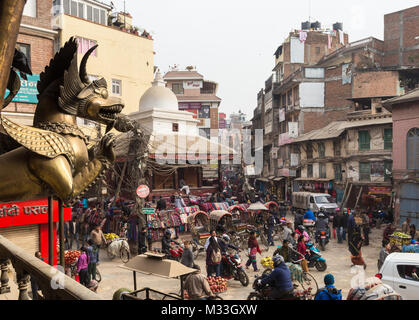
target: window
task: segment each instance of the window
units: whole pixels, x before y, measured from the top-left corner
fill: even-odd
[[[292,90],[289,90],[287,93],[287,99],[288,105],[292,105]]]
[[[284,107],[286,107],[286,97],[287,99],[286,94],[285,94],[281,96],[281,100],[283,108]]]
[[[371,171],[371,167],[369,162],[365,163],[366,162],[360,162],[359,165],[359,180],[362,181],[370,181]]]
[[[341,145],[339,140],[337,140],[333,142],[334,152],[334,156],[341,156]]]
[[[309,142],[306,146],[306,151],[307,159],[312,159],[313,157],[313,150],[311,142],[310,144]]]
[[[172,91],[176,94],[182,94],[184,93],[183,82],[179,83],[173,83],[172,86]]]
[[[98,8],[94,8],[93,11],[93,21],[97,23],[99,23],[100,22],[99,17],[99,10]]]
[[[408,132],[407,137],[407,143],[406,147],[407,151],[407,169],[412,170],[418,170],[419,168],[419,128],[413,128]]]
[[[418,270],[419,266],[413,265],[397,265],[397,269],[399,274],[401,278],[408,280],[417,281],[419,281],[418,272]]]
[[[36,18],[37,14],[37,1],[35,0],[27,0],[22,13],[24,16],[28,16]]]
[[[86,5],[86,16],[87,20],[93,21],[93,11],[92,6],[88,5]]]
[[[85,54],[89,49],[97,44],[98,43],[94,40],[92,40],[80,37],[77,37],[78,43],[78,53],[83,54]],[[91,56],[97,56],[97,48],[92,52]]]
[[[316,47],[315,49],[315,53],[318,54],[320,54],[320,47]]]
[[[313,166],[312,164],[308,164],[307,167],[307,177],[309,178],[313,177]]]
[[[391,150],[392,148],[392,141],[393,137],[392,128],[387,128],[389,129],[384,129],[384,149],[387,150]]]
[[[318,143],[318,157],[320,158],[324,158],[325,156],[325,147],[324,143]]]
[[[178,132],[179,130],[179,124],[177,123],[173,123],[172,126],[172,131],[174,132]]]
[[[319,166],[319,178],[324,179],[326,178],[326,164],[324,163],[320,163]]]
[[[334,164],[334,174],[335,180],[340,181],[342,181],[342,169],[341,164]]]
[[[66,14],[70,14],[70,0],[65,0],[63,1],[64,13]]]
[[[359,146],[359,150],[370,150],[370,138],[369,131],[367,130],[365,131],[360,131],[358,132],[359,138],[358,137]]]
[[[78,12],[77,16],[80,18],[84,18],[84,4],[82,3],[78,3]]]
[[[30,50],[30,46],[29,44],[17,43],[18,46],[20,51],[27,57],[29,65],[30,68],[31,66],[31,59]]]
[[[297,86],[293,89],[294,91],[294,95],[293,93],[294,99],[294,105],[297,105],[299,97],[299,87]]]
[[[392,173],[392,162],[390,161],[385,161],[384,164],[384,181],[391,181]]]
[[[120,95],[122,94],[121,81],[121,80],[112,79],[112,93],[116,95]]]
[[[314,201],[314,197],[311,196],[310,199],[310,203],[316,203]]]
[[[384,175],[384,162],[372,162],[370,163],[371,171],[371,176],[376,177],[383,177]]]
[[[100,10],[100,24],[106,25],[107,24],[106,21],[106,14],[104,10]]]
[[[71,6],[70,8],[71,10],[70,14],[74,16],[77,16],[77,2],[73,1],[71,1]]]

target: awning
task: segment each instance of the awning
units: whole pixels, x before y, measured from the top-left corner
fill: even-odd
[[[145,255],[137,255],[124,265],[118,267],[126,269],[133,271],[148,274],[166,278],[174,278],[195,272],[196,270],[192,268],[188,268],[179,262],[172,260],[155,258],[149,257]]]
[[[256,178],[257,181],[268,182],[270,181],[266,178]]]
[[[266,210],[264,211],[268,210],[261,202],[257,202],[252,204],[248,207],[248,210]]]
[[[306,178],[300,177],[302,178],[297,178],[293,180],[296,181],[306,181],[323,182],[328,182],[333,180],[334,179],[329,179],[325,178],[327,179],[319,178]]]
[[[270,176],[269,175],[268,180],[272,180],[276,177],[274,176]]]
[[[274,178],[273,181],[280,181],[286,178],[284,177],[276,177],[278,178]]]

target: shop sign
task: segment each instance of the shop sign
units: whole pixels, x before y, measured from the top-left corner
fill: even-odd
[[[40,199],[42,200],[24,201],[0,204],[0,227],[5,227],[25,225],[36,224],[43,224],[48,223],[48,199]],[[53,221],[58,222],[58,202],[53,200]],[[64,208],[64,220],[67,221],[71,219],[71,208]]]
[[[155,208],[143,208],[142,211],[143,214],[154,214],[155,212]]]
[[[31,75],[27,74],[27,80],[22,79],[19,74],[19,76],[21,84],[21,86],[18,93],[16,95],[12,100],[12,102],[16,102],[33,103],[35,104],[38,103],[37,94],[38,96],[37,83],[40,79],[40,78],[39,74],[35,74]],[[9,93],[9,90],[6,89],[6,97]]]
[[[202,105],[201,103],[192,102],[188,103],[180,102],[178,104],[179,110],[194,109],[199,109],[203,106]]]
[[[144,185],[140,185],[136,190],[137,195],[141,198],[145,198],[149,195],[150,191],[148,187],[149,186]]]
[[[187,80],[189,81],[184,81],[183,84],[184,89],[199,89],[203,88],[203,81],[197,81]]]
[[[391,187],[369,187],[368,195],[369,194],[378,194],[387,195],[391,195],[392,192]]]

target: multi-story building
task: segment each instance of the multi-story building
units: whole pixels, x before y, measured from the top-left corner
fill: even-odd
[[[419,88],[405,95],[388,100],[383,104],[385,108],[392,112],[393,122],[393,163],[392,176],[394,184],[395,199],[394,204],[394,219],[396,224],[400,224],[404,222],[406,218],[410,218],[410,223],[417,225],[419,224],[419,129]]]
[[[195,114],[195,118],[199,120],[198,127],[200,130],[200,134],[208,138],[211,136],[211,129],[219,129],[219,121],[218,110],[221,100],[217,95],[218,84],[212,81],[204,80],[204,76],[200,74],[192,67],[188,67],[186,71],[180,71],[175,67],[164,75],[164,79],[167,83],[167,87],[171,89],[177,96],[179,103],[179,110],[183,110],[191,112]],[[212,134],[217,135],[218,130],[214,130]]]
[[[21,87],[19,92],[12,101],[2,112],[5,115],[10,119],[19,123],[32,126],[33,122],[33,115],[38,102],[36,84],[39,79],[39,75],[49,63],[54,54],[54,40],[58,32],[51,28],[51,15],[50,15],[52,3],[47,0],[27,0],[24,9],[18,36],[17,41],[17,47],[27,56],[33,76],[27,75],[28,80],[21,80]]]
[[[131,17],[126,13],[111,13],[112,6],[93,0],[54,0],[54,10],[53,23],[54,29],[58,31],[57,47],[62,45],[71,37],[76,37],[79,42],[79,62],[85,52],[95,45],[99,46],[91,55],[88,62],[87,70],[91,79],[103,77],[107,81],[110,94],[121,98],[125,104],[124,113],[128,114],[137,111],[140,99],[146,90],[151,87],[154,74],[154,60],[153,41],[150,35],[145,32],[139,34],[139,28],[132,26]]]

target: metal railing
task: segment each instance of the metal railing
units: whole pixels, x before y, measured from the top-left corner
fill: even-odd
[[[42,299],[47,300],[102,300],[97,294],[87,288],[63,273],[32,255],[4,237],[0,235],[0,259],[1,275],[0,300],[2,294],[7,294],[11,292],[9,282],[9,274],[11,267],[15,270],[19,293],[18,300],[31,300],[28,293],[30,282],[30,276],[34,277],[42,293]]]

